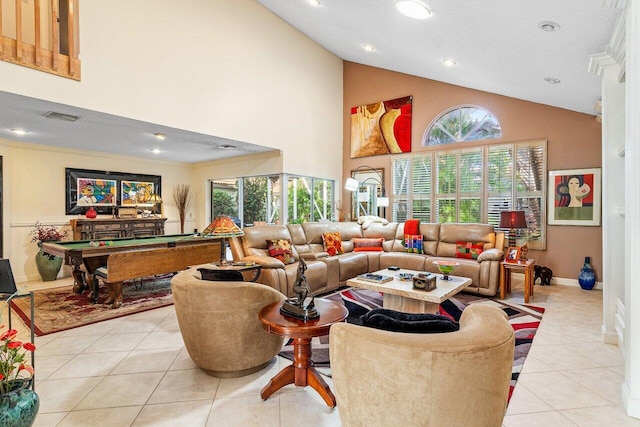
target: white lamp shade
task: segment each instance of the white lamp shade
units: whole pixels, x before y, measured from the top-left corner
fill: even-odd
[[[359,183],[356,179],[352,178],[347,178],[346,182],[345,183],[345,189],[352,192],[356,191],[358,189]]]
[[[377,206],[380,207],[388,207],[389,205],[389,198],[387,197],[381,197],[377,198]]]

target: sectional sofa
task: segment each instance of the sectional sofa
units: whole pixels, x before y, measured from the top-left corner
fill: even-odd
[[[470,278],[472,282],[464,291],[486,296],[494,296],[499,290],[499,266],[504,254],[504,233],[495,231],[493,226],[485,224],[449,223],[419,223],[419,233],[422,237],[423,254],[409,253],[405,245],[405,223],[374,223],[363,225],[353,222],[309,222],[301,224],[255,226],[244,228],[244,236],[231,239],[230,246],[235,261],[254,262],[262,266],[258,282],[271,286],[289,297],[294,295],[293,289],[300,257],[307,263],[306,278],[313,292],[317,294],[336,289],[345,284],[347,280],[361,274],[396,266],[407,269],[438,273],[434,260],[454,260],[460,263],[453,274]],[[269,255],[269,242],[274,240],[288,242],[291,249],[291,256],[286,263]],[[323,243],[323,234],[339,232],[344,253],[329,255]],[[460,258],[460,247],[465,242],[481,246],[482,252],[474,259]],[[378,242],[380,247],[361,247],[363,242]]]

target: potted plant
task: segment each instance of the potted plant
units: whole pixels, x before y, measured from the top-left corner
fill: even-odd
[[[32,243],[37,243],[39,250],[36,256],[36,264],[39,273],[43,281],[51,281],[56,280],[58,274],[62,266],[63,259],[53,255],[45,253],[42,249],[42,243],[52,241],[60,241],[64,239],[68,236],[68,230],[60,231],[55,226],[43,226],[39,221],[34,224],[34,227],[30,233]]]
[[[34,422],[39,409],[39,397],[32,389],[32,385],[34,370],[26,360],[26,356],[35,351],[35,345],[30,342],[22,342],[16,339],[18,331],[14,329],[10,329],[3,332],[0,336],[0,425],[22,427],[31,426]],[[1,330],[5,326],[0,326]]]
[[[181,184],[174,187],[173,196],[179,214],[180,228],[180,234],[184,233],[184,226],[187,213],[194,201],[194,195],[189,184]]]

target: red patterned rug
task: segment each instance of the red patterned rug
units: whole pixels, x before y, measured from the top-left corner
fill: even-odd
[[[441,304],[440,313],[458,322],[464,308],[472,304],[488,304],[493,305],[501,309],[508,315],[510,323],[514,329],[516,337],[514,357],[509,395],[510,400],[514,388],[544,312],[543,308],[512,303],[501,300],[460,293]],[[326,295],[321,297],[344,303],[349,311],[347,322],[356,324],[360,323],[359,317],[372,309],[382,307],[382,295],[378,292],[369,290],[350,288]],[[316,367],[330,367],[329,354],[329,335],[312,339],[312,361]],[[293,361],[293,346],[289,341],[279,355]]]
[[[126,281],[123,285],[123,306],[117,309],[113,309],[103,304],[91,304],[86,292],[82,294],[75,294],[70,286],[34,292],[35,316],[34,328],[36,335],[41,336],[124,316],[173,304],[170,282],[172,275],[153,276],[136,281]],[[29,328],[31,324],[30,313],[30,298],[12,300],[12,307]],[[105,287],[100,286],[99,301],[105,301],[107,296]]]

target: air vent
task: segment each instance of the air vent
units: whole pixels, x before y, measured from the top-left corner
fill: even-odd
[[[42,115],[44,116],[51,119],[61,120],[66,121],[73,122],[79,119],[81,117],[72,115],[61,113],[50,111]]]

